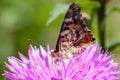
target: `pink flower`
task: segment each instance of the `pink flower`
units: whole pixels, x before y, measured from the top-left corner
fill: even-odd
[[[9,64],[6,63],[6,67],[11,71],[5,71],[3,75],[4,77],[9,79],[12,80],[118,80],[118,76],[117,63],[114,63],[112,59],[113,55],[108,56],[108,51],[102,52],[101,47],[100,49],[96,43],[94,46],[92,46],[88,47],[85,51],[78,55],[69,59],[62,59],[54,58],[50,56],[51,52],[51,49],[49,48],[46,49],[48,50],[43,49],[43,48],[41,45],[40,48],[38,48],[34,47],[34,48],[30,45],[28,52],[28,58],[23,55],[20,52],[19,55],[20,59],[18,59],[12,56],[13,57],[8,57]],[[100,54],[103,53],[105,54]]]

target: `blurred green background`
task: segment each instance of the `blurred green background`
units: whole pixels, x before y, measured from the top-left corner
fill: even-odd
[[[18,51],[22,53],[26,56],[27,56],[27,51],[30,44],[37,46],[42,45],[46,48],[46,44],[51,44],[49,45],[53,48],[55,48],[56,41],[65,15],[67,9],[72,2],[75,2],[82,6],[82,12],[87,13],[91,18],[90,20],[86,20],[87,26],[91,29],[93,34],[95,37],[97,42],[100,43],[100,41],[98,31],[99,31],[98,27],[97,14],[92,14],[101,6],[98,1],[102,1],[102,0],[55,0],[0,0],[0,74],[2,74],[5,69],[6,69],[4,63],[5,62],[7,62],[7,57],[10,56],[14,56],[18,57]],[[105,7],[106,7],[106,11],[105,14],[106,16],[104,20],[105,24],[105,28],[104,26],[105,32],[105,44],[104,44],[106,48],[110,48],[110,52],[114,53],[115,55],[114,61],[115,59],[115,61],[120,63],[120,16],[120,0],[106,0],[107,1],[108,1]],[[0,80],[3,80],[3,78],[1,75]],[[104,2],[105,0],[104,0],[103,1]]]

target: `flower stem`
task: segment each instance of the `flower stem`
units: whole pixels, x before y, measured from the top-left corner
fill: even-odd
[[[105,9],[106,11],[105,7],[106,3],[100,2],[101,5],[97,12],[98,20],[98,24],[99,38],[100,44],[103,48],[104,50],[105,48],[105,19],[104,21],[105,17]]]

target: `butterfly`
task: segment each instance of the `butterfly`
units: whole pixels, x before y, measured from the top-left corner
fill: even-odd
[[[56,49],[55,50],[52,54],[52,56],[55,56],[64,58],[68,58],[76,55],[80,53],[81,53],[82,49],[84,49],[88,47],[89,46],[93,45],[94,43],[95,38],[92,36],[91,32],[87,27],[84,22],[82,18],[82,14],[80,14],[81,9],[78,4],[74,3],[70,5],[69,9],[68,9],[62,25],[58,38],[56,45]]]

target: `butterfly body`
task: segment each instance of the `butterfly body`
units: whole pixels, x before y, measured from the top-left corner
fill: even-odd
[[[80,51],[88,46],[93,45],[94,38],[93,37],[91,33],[86,26],[82,19],[82,15],[80,13],[81,8],[78,5],[78,4],[73,3],[69,8],[63,22],[62,27],[60,31],[60,32],[57,42],[56,46],[56,50],[54,51],[52,55],[57,56],[64,58],[68,58],[80,53],[82,52]]]

